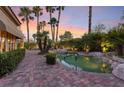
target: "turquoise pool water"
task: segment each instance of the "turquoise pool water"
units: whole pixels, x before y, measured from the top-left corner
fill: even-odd
[[[81,69],[82,70],[91,72],[106,73],[111,73],[111,70],[110,65],[104,62],[100,59],[95,57],[89,56],[82,56],[71,54],[70,55],[58,54],[58,58],[62,61],[63,59],[65,63],[66,62],[68,65],[72,65]]]

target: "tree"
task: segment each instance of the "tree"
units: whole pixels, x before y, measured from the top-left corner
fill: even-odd
[[[104,41],[105,41],[105,35],[106,37],[105,33],[93,32],[92,33],[88,34],[90,33],[86,34],[85,33],[83,37],[82,35],[82,46],[85,52],[86,50],[93,51],[102,51],[101,43]]]
[[[30,38],[29,33],[29,21],[34,19],[31,15],[31,10],[27,7],[21,7],[20,9],[20,13],[18,14],[20,18],[21,17],[23,18],[21,19],[23,22],[26,21],[27,31],[27,40],[29,44],[29,36]]]
[[[54,17],[52,18],[51,19],[49,23],[51,26],[52,24],[52,39],[54,42],[55,38],[55,33],[56,29],[55,28],[57,23],[57,19]]]
[[[111,29],[108,33],[108,40],[112,43],[114,44],[116,51],[119,56],[123,56],[124,54],[124,26],[122,25],[118,25],[118,26]]]
[[[38,41],[38,45],[41,52],[43,52],[43,50],[46,51],[47,49],[47,45],[49,37],[48,36],[49,33],[46,31],[42,31],[44,32],[38,32],[37,37]]]
[[[41,32],[37,32],[37,40],[38,46],[41,52],[42,52],[43,49],[42,44],[42,40],[43,34]]]
[[[49,14],[50,20],[52,19],[52,13],[54,13],[55,9],[55,7],[53,6],[46,6],[46,12],[50,13]],[[53,27],[52,29],[52,24],[50,24],[51,28],[52,37],[52,41],[54,38],[53,33],[53,29],[52,31]]]
[[[33,34],[32,36],[34,39],[34,43],[36,39],[36,34]]]
[[[104,30],[106,29],[104,28],[106,28],[104,24],[99,24],[94,27],[94,31],[101,32]]]
[[[89,6],[89,18],[88,29],[88,33],[91,33],[92,19],[92,6]]]
[[[45,51],[47,48],[47,44],[49,36],[48,38],[48,36],[49,32],[45,31],[42,33],[44,37],[44,47],[43,47]]]
[[[58,41],[58,37],[59,25],[60,21],[61,13],[64,9],[64,6],[59,6],[57,7],[58,15],[58,20],[56,33],[56,43]]]
[[[41,8],[39,7],[41,6],[34,6],[33,8],[33,12],[35,15],[37,19],[37,33],[40,29],[39,28],[39,19],[40,15],[44,14],[43,13],[43,9]]]
[[[69,40],[73,38],[72,33],[69,31],[64,31],[66,32],[62,35],[60,35],[60,40],[62,41]]]
[[[39,23],[39,26],[41,31],[45,31],[46,21],[43,21]]]

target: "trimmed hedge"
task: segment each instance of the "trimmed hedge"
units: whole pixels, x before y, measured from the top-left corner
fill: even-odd
[[[24,58],[25,54],[25,49],[17,49],[19,50],[10,51],[12,52],[7,52],[0,54],[0,76],[2,76],[8,73],[13,71],[17,66],[20,61]]]

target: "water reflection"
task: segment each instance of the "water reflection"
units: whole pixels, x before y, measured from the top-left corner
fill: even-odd
[[[75,55],[67,56],[67,57],[64,55],[60,56],[62,55],[59,55],[58,58],[61,59],[61,62],[71,68],[75,69],[76,70],[80,70],[78,71],[82,70],[91,72],[95,72],[110,73],[111,72],[110,65],[106,63],[105,63],[101,60],[97,58],[89,56],[84,56],[86,57],[82,56],[84,57]]]

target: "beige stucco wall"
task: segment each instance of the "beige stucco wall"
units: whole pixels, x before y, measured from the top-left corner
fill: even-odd
[[[4,13],[1,9],[0,7],[0,20],[7,26],[5,27],[13,28],[8,30],[11,30],[9,31],[16,30],[20,30],[20,26],[17,26],[16,23],[15,25],[13,21],[9,19],[7,15],[5,14]],[[8,43],[7,38],[5,41],[6,45],[5,49],[6,47],[6,51],[8,51]],[[19,40],[16,40],[15,50],[16,48],[17,50],[17,46],[18,42],[17,41]],[[0,49],[0,54],[2,51],[2,49]]]

